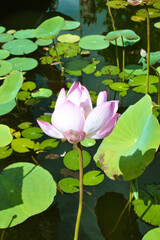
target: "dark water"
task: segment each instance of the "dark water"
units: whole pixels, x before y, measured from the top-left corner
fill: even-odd
[[[106,177],[104,181],[99,185],[94,187],[85,187],[83,211],[79,236],[79,240],[140,240],[143,234],[152,227],[138,220],[132,209],[126,212],[116,230],[111,234],[113,228],[121,212],[125,206],[129,197],[129,184],[125,182],[112,181]],[[81,29],[72,31],[73,34],[77,34],[81,36],[92,34],[102,34],[106,35],[112,28],[110,17],[108,13],[105,1],[87,0],[78,1],[74,0],[44,1],[34,1],[28,0],[24,2],[20,1],[10,1],[10,5],[3,3],[1,8],[0,25],[4,25],[8,29],[17,29],[35,28],[43,21],[48,18],[59,15],[63,17],[67,20],[75,20],[81,22]],[[23,223],[5,231],[4,240],[73,240],[75,223],[78,205],[78,194],[63,194],[58,193],[53,204],[47,211],[30,218]],[[60,74],[60,70],[53,67],[44,66],[40,66],[35,70],[27,73],[27,79],[34,80],[38,87],[50,87],[55,95],[67,81],[80,81],[90,90],[94,90],[98,92],[105,89],[101,82],[106,76],[96,78],[93,74],[89,75],[82,74],[79,78],[67,75],[62,80]],[[146,22],[135,23],[130,20],[131,14],[135,11],[131,6],[124,10],[112,10],[115,21],[116,29],[132,29],[139,35],[144,37],[134,46],[126,49],[126,64],[136,63],[139,59],[139,51],[141,47],[146,48]],[[31,121],[36,125],[35,119],[46,111],[50,111],[47,107],[51,101],[47,99],[39,105],[34,106],[26,110],[22,104],[20,115],[16,109],[2,118],[2,121],[12,127],[16,127],[18,123],[25,121]],[[66,176],[74,176],[72,171],[66,173],[62,158],[54,159],[45,159],[46,153],[42,153],[36,156],[41,166],[48,170],[53,176],[56,182]],[[139,179],[141,188],[146,184],[153,182],[160,183],[160,180],[156,177],[160,168],[159,155]],[[115,48],[112,46],[107,49],[102,51],[92,51],[90,57],[98,58],[102,61],[98,66],[99,70],[103,66],[109,64],[115,65]],[[3,167],[16,161],[31,161],[31,154],[14,154],[9,159],[1,161]],[[155,29],[152,23],[151,32],[151,51],[156,51],[160,48],[159,35],[158,29]],[[123,104],[124,108],[136,102],[143,95],[130,92],[128,97],[124,98]],[[66,142],[60,145],[50,153],[61,154],[66,150],[71,150],[72,146]],[[93,161],[85,171],[95,169],[95,165]],[[109,99],[113,99],[114,93],[107,88]],[[89,151],[93,156],[100,142]],[[120,60],[122,56],[121,51],[119,51]]]

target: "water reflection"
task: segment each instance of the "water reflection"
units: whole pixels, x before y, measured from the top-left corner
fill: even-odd
[[[84,22],[83,23],[88,25],[88,27],[91,23],[93,24],[94,22],[95,24],[97,19],[96,14],[96,9],[95,0],[80,0],[81,10],[81,18],[82,18]]]

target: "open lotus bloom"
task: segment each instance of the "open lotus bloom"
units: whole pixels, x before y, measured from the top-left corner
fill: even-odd
[[[128,3],[133,6],[134,6],[138,5],[142,3],[142,0],[128,0]]]
[[[111,101],[107,102],[107,93],[104,91],[99,93],[97,100],[97,105],[93,110],[91,99],[88,90],[83,86],[79,83],[74,82],[68,92],[67,97],[65,94],[65,90],[66,89],[62,88],[57,99],[54,112],[53,113],[51,119],[52,124],[43,121],[37,120],[38,123],[41,128],[48,136],[61,139],[65,138],[71,143],[77,143],[81,141],[86,137],[96,139],[101,139],[109,135],[112,131],[120,115],[121,114],[116,113],[118,109],[118,105],[119,101]]]

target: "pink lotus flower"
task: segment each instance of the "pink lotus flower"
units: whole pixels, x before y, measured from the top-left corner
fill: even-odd
[[[109,135],[112,131],[115,125],[120,114],[116,113],[118,109],[118,105],[119,101],[111,101],[107,102],[107,93],[104,91],[99,93],[97,100],[97,105],[93,110],[91,99],[88,90],[83,86],[79,83],[74,82],[68,92],[67,96],[65,96],[65,90],[66,89],[62,88],[57,99],[54,112],[53,112],[51,120],[52,124],[43,121],[37,120],[38,123],[41,128],[48,136],[61,139],[65,138],[71,143],[77,143],[81,141],[86,137],[96,139],[101,139]]]
[[[142,3],[142,0],[127,0],[130,5],[134,6],[138,5]]]

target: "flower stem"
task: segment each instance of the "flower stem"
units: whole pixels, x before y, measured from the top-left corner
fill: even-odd
[[[149,86],[149,76],[150,60],[150,22],[148,9],[146,4],[144,2],[144,7],[146,12],[147,20],[147,72],[146,87],[146,94],[148,94]]]
[[[124,82],[125,75],[124,77],[125,74],[124,72],[125,64],[125,48],[124,43],[122,35],[121,37],[123,48],[123,61],[122,59],[123,65],[123,77],[122,81]]]
[[[0,240],[3,240],[4,239],[5,229],[3,229],[1,235]]]
[[[82,210],[83,202],[83,158],[82,154],[81,147],[80,143],[76,143],[78,144],[75,144],[76,149],[78,150],[79,160],[79,179],[80,183],[79,190],[79,204],[77,216],[75,230],[74,236],[74,240],[78,240],[78,236],[80,223]]]

